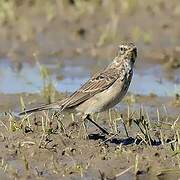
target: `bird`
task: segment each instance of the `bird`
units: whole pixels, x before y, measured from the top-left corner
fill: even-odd
[[[95,74],[85,83],[77,90],[68,97],[62,100],[60,100],[50,104],[47,104],[24,111],[19,113],[19,116],[31,113],[38,111],[49,110],[57,110],[60,112],[66,111],[70,112],[74,112],[79,115],[81,115],[83,120],[88,120],[100,129],[104,134],[110,134],[106,129],[102,127],[91,118],[91,114],[102,112],[107,110],[113,107],[121,101],[126,94],[132,79],[134,66],[137,56],[137,48],[134,43],[130,42],[125,42],[118,45],[117,50],[117,55],[106,68]]]

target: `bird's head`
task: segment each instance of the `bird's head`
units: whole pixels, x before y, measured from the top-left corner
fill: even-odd
[[[122,43],[122,44],[118,46],[118,58],[125,60],[127,60],[131,62],[133,64],[134,64],[137,56],[137,50],[136,46],[132,43]]]

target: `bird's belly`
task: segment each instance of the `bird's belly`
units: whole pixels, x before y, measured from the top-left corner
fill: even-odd
[[[97,94],[88,100],[84,102],[76,108],[76,110],[82,112],[86,114],[90,114],[98,112],[104,111],[111,108],[121,101],[124,96],[126,93],[129,86],[129,83],[123,82],[119,80],[120,82],[117,81],[115,84],[106,90],[102,92]]]

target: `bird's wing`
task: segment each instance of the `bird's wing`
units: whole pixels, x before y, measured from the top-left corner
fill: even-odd
[[[66,108],[70,108],[74,106],[78,105],[95,95],[107,89],[118,79],[120,79],[122,82],[126,76],[126,72],[123,66],[121,66],[121,68],[114,67],[108,68],[101,72],[95,75],[89,80],[78,90],[74,92],[71,96],[64,99],[58,102],[55,102],[51,104],[45,105],[31,109],[23,111],[24,112],[19,113],[19,115],[22,115],[30,113],[37,111],[40,111],[50,109],[59,109],[62,111]]]
[[[67,107],[69,108],[77,105],[85,101],[90,98],[96,94],[105,90],[111,86],[120,76],[119,72],[114,68],[109,68],[111,69],[107,69],[100,73],[95,75],[83,85],[80,89],[76,91],[68,98],[64,101],[62,105],[62,109],[64,109]]]

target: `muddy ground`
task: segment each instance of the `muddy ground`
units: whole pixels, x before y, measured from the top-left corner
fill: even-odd
[[[0,4],[0,110],[0,171],[1,179],[129,179],[180,179],[180,173],[180,52],[180,4],[178,0],[170,1],[157,0],[153,1],[133,0],[124,1],[80,0],[59,0],[55,1],[31,0],[26,1],[16,0],[8,1],[2,0]],[[87,128],[87,133],[80,118],[72,114],[57,114],[53,112],[42,112],[18,118],[16,113],[25,108],[30,108],[40,104],[49,103],[65,97],[82,85],[93,73],[106,66],[116,54],[116,46],[123,41],[134,41],[138,48],[138,58],[133,79],[128,93],[122,102],[110,111],[92,116],[98,123],[113,134],[106,136],[89,122],[86,122]]]

